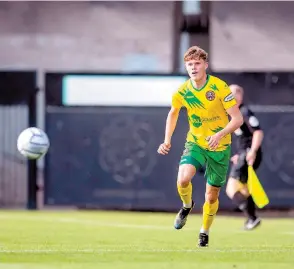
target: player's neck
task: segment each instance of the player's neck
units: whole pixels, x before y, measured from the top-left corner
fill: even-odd
[[[207,74],[205,74],[201,79],[197,80],[192,80],[191,78],[191,81],[193,85],[196,89],[199,89],[203,87],[206,83],[208,78]]]

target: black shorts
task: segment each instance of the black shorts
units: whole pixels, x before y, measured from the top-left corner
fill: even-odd
[[[248,165],[246,159],[246,155],[247,151],[245,150],[238,153],[239,155],[238,161],[236,165],[234,163],[231,167],[230,174],[229,176],[235,179],[240,180],[241,183],[247,183],[248,177]],[[260,166],[262,159],[262,152],[263,151],[259,150],[257,152],[255,161],[253,165],[254,170],[258,169],[259,165]]]

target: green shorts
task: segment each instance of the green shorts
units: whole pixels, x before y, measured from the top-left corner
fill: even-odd
[[[180,165],[183,164],[190,164],[194,166],[198,170],[202,166],[206,165],[206,169],[205,176],[209,185],[217,187],[222,187],[226,182],[227,175],[230,159],[231,150],[231,146],[227,146],[229,147],[223,151],[209,151],[202,148],[196,144],[192,142],[186,142],[184,151],[180,161]]]

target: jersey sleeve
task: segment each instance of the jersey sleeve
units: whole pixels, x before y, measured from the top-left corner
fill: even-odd
[[[172,98],[172,107],[179,109],[183,106],[182,95],[181,95],[179,90],[177,90],[177,91],[173,93]]]
[[[183,106],[182,101],[181,95],[180,95],[178,91],[174,93],[172,97],[172,107],[180,109],[178,108],[181,108]]]
[[[225,82],[221,90],[220,91],[220,98],[223,105],[226,110],[232,107],[236,104],[236,101],[230,89],[226,83]]]
[[[253,130],[261,130],[260,124],[258,119],[254,113],[247,107],[245,107],[241,109],[241,111],[245,120],[248,124]]]

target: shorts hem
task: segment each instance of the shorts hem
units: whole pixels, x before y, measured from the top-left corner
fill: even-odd
[[[220,185],[212,184],[211,182],[207,181],[207,183],[211,186],[219,188],[223,187],[225,184],[225,183]]]
[[[202,166],[196,159],[191,156],[186,156],[182,158],[180,162],[180,165],[187,164],[193,165],[196,169],[197,170],[201,168]]]

